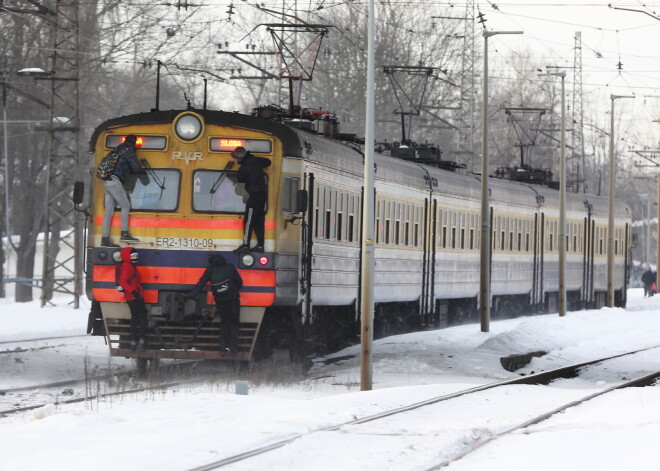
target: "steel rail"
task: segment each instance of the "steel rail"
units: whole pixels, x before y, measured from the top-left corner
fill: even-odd
[[[606,361],[658,348],[660,344],[636,350],[626,352],[566,366],[543,372],[528,375],[528,376],[495,382],[455,392],[450,394],[434,397],[408,405],[349,421],[321,428],[307,432],[294,434],[286,438],[277,440],[269,444],[262,446],[203,465],[189,469],[188,471],[209,471],[277,449],[310,435],[321,432],[335,431],[343,427],[361,424],[417,409],[429,405],[486,390],[508,385],[523,384],[546,384],[555,379],[575,377],[579,369]]]
[[[458,453],[450,459],[446,460],[439,464],[426,469],[426,471],[436,471],[463,458],[485,445],[497,439],[510,434],[518,430],[540,423],[561,412],[617,390],[632,387],[651,386],[660,376],[660,370],[628,381],[621,383],[568,403],[558,407],[548,412],[527,420],[519,424],[501,429],[485,439],[477,440],[471,444],[464,450]]]

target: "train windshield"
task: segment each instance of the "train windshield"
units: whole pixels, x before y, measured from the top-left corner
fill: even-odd
[[[197,170],[193,176],[193,210],[200,212],[244,213],[248,196],[243,183],[237,183],[237,173],[213,170]]]
[[[178,199],[181,176],[180,171],[173,169],[148,169],[144,175],[131,175],[126,186],[130,193],[131,207],[132,211],[173,211],[177,209],[178,205]]]

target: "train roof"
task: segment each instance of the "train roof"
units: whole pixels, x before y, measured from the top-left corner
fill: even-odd
[[[116,127],[139,124],[171,123],[181,112],[192,111],[202,116],[206,123],[236,127],[264,132],[281,140],[284,156],[309,160],[348,174],[363,175],[364,156],[360,148],[335,139],[326,138],[313,131],[303,129],[270,119],[234,112],[191,109],[183,110],[153,111],[114,118],[101,123],[94,131],[90,140],[90,150],[93,150],[100,133]],[[375,152],[376,179],[415,188],[426,189],[472,199],[480,199],[481,175],[468,173],[463,174]],[[559,191],[547,187],[521,182],[491,178],[489,184],[491,195],[496,201],[525,207],[536,206],[541,200],[541,205],[559,206]],[[567,210],[578,212],[591,210],[598,214],[608,213],[608,198],[589,194],[567,193]],[[630,216],[628,205],[615,203],[615,213],[617,217]]]
[[[191,111],[202,116],[206,124],[228,125],[248,129],[256,129],[271,134],[282,141],[285,155],[302,157],[302,150],[292,128],[276,121],[243,114],[236,112],[191,109],[183,110],[153,111],[123,116],[105,121],[96,127],[90,139],[90,150],[93,150],[100,133],[116,127],[139,124],[155,124],[172,122],[180,114],[187,111]]]

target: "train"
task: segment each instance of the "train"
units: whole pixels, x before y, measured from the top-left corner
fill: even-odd
[[[137,135],[137,152],[148,176],[127,183],[131,200],[130,231],[140,242],[131,245],[141,254],[139,267],[149,311],[148,348],[134,353],[128,347],[129,309],[114,284],[118,249],[100,246],[104,195],[101,181],[96,180],[89,186],[85,266],[87,295],[93,302],[88,331],[106,337],[112,356],[137,356],[143,364],[163,358],[251,360],[267,357],[276,349],[288,349],[292,357],[307,358],[357,342],[360,334],[364,144],[357,136],[340,132],[336,115],[317,109],[291,116],[273,106],[256,108],[248,114],[204,109],[156,110],[108,119],[95,129],[90,140],[91,169],[128,135]],[[438,146],[408,142],[376,145],[375,162],[375,189],[374,333],[376,337],[478,321],[479,315],[481,200],[481,177],[445,160]],[[495,170],[490,179],[491,258],[490,269],[491,318],[558,311],[559,195],[555,184],[537,184],[549,174],[525,168]],[[597,195],[569,192],[566,199],[566,292],[568,309],[599,308],[607,303],[608,199]],[[242,278],[239,351],[230,355],[217,351],[221,312],[217,312],[210,292],[191,300],[185,297],[202,274],[211,253],[220,253],[237,268]],[[269,158],[265,252],[235,253],[243,238],[243,214],[247,196],[231,162],[230,151],[241,145],[255,155]],[[624,203],[615,202],[614,279],[615,305],[624,307],[631,262],[631,211]],[[117,241],[120,228],[119,213],[114,214],[110,233]]]

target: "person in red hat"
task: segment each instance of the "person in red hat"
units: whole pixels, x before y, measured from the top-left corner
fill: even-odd
[[[132,247],[126,247],[121,250],[120,254],[121,262],[119,262],[116,268],[118,272],[116,277],[119,287],[118,289],[123,292],[124,298],[129,307],[131,315],[130,327],[131,343],[131,350],[145,349],[146,339],[146,333],[148,324],[147,315],[147,311],[143,296],[143,288],[141,282],[140,274],[135,266],[138,262],[139,256],[138,252]]]

